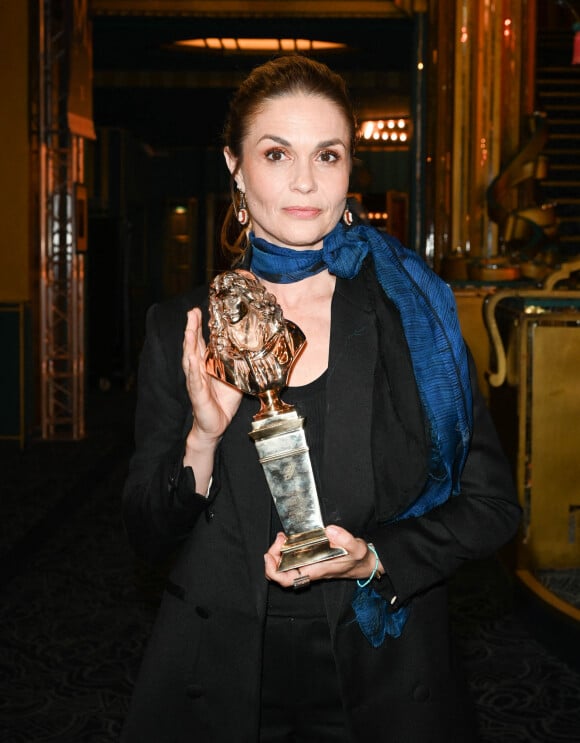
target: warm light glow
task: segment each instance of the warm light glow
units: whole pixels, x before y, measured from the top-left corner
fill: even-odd
[[[279,42],[277,39],[243,38],[237,39],[239,49],[243,51],[270,51],[279,49]]]
[[[365,215],[368,220],[372,222],[375,221],[387,221],[388,217],[388,212],[382,212],[376,211],[378,212],[369,212]]]
[[[365,139],[371,139],[374,128],[374,121],[367,121],[363,123],[361,136]]]
[[[188,47],[201,49],[251,52],[300,51],[345,49],[346,44],[325,41],[305,39],[251,38],[225,38],[209,37],[176,41],[174,45],[180,47]]]
[[[409,128],[410,122],[408,118],[402,117],[390,119],[367,120],[362,122],[359,131],[359,136],[363,142],[376,143],[381,143],[386,146],[396,143],[404,143],[408,141],[409,137]]]

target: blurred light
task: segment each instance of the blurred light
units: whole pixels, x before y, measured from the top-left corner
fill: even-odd
[[[576,22],[573,26],[573,30],[575,31],[574,38],[573,52],[572,65],[580,65],[580,22]]]
[[[327,50],[342,49],[348,48],[346,44],[325,41],[305,39],[251,38],[226,38],[208,37],[175,41],[173,46],[212,50],[259,52]]]
[[[401,116],[400,117],[389,119],[366,120],[362,122],[358,132],[361,144],[368,143],[381,143],[384,147],[396,143],[403,143],[408,142],[410,134],[410,118]]]

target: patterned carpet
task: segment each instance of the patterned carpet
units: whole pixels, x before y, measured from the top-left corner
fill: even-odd
[[[84,449],[98,449],[100,466],[90,479],[78,469],[75,485],[46,488],[41,518],[33,519],[34,510],[23,502],[22,509],[13,509],[14,493],[3,494],[0,505],[8,504],[13,526],[3,520],[3,529],[11,544],[3,553],[3,580],[0,590],[0,737],[1,743],[109,743],[117,740],[127,708],[135,672],[154,617],[161,577],[139,566],[128,548],[120,519],[120,494],[126,471],[128,438],[126,420],[115,426],[115,436],[106,435],[106,411],[99,410],[100,419]],[[513,584],[496,559],[471,564],[454,581],[452,602],[454,625],[479,717],[482,743],[552,743],[580,741],[580,671],[545,648],[528,630],[514,604]],[[31,471],[32,453],[17,458],[21,466],[22,497],[32,497],[28,484],[36,475]],[[130,402],[125,405],[125,413],[115,401],[115,417],[130,413]],[[8,477],[9,491],[18,485],[17,477]],[[70,472],[62,449],[60,467]],[[57,470],[55,462],[45,462],[46,468]],[[36,496],[43,490],[38,478]]]

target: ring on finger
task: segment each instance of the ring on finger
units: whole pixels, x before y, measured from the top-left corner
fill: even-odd
[[[304,575],[300,574],[293,582],[293,586],[294,590],[300,590],[305,588],[310,585],[311,580],[309,575]]]

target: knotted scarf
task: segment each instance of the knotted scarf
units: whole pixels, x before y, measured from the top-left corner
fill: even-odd
[[[347,228],[340,222],[324,239],[322,249],[315,251],[296,251],[276,246],[251,235],[252,254],[250,268],[255,275],[275,283],[290,283],[318,273],[326,268],[336,276],[349,279],[357,275],[367,255],[371,255],[377,277],[382,289],[398,309],[409,348],[420,399],[428,421],[430,433],[430,452],[429,475],[423,490],[417,500],[392,521],[419,516],[441,504],[460,491],[460,477],[468,451],[472,427],[472,405],[467,353],[461,333],[452,290],[426,264],[416,253],[402,246],[398,240],[363,224]],[[357,586],[352,603],[356,618],[365,636],[374,647],[380,646],[387,635],[395,638],[401,634],[409,613],[408,604],[393,612],[386,600],[375,591],[371,585],[361,588]]]

